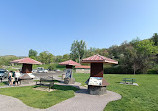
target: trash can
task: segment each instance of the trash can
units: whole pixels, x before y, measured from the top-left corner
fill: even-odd
[[[64,81],[65,75],[65,74],[62,74],[62,78]]]

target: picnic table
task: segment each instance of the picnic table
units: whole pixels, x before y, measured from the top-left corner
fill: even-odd
[[[128,83],[132,84],[136,81],[135,78],[123,78],[123,80],[121,81],[123,81],[127,84]]]
[[[38,81],[36,81],[36,85],[44,86],[48,86],[49,87],[49,91],[53,85],[54,87],[54,82],[53,77],[48,77],[46,78],[40,78],[40,80]],[[39,81],[39,85],[38,83]]]

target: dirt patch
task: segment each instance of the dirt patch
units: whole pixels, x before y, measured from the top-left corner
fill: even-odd
[[[37,87],[32,89],[36,90],[45,91],[49,92],[56,91],[56,89],[50,89],[46,87]]]

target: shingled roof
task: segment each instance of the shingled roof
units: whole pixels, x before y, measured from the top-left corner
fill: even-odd
[[[105,63],[118,64],[118,61],[105,57],[98,54],[84,59],[82,59],[82,63]]]
[[[30,58],[22,58],[24,59],[20,59],[11,61],[11,63],[15,63],[28,64],[43,64],[41,62],[34,60]]]
[[[65,61],[58,64],[61,65],[71,65],[73,66],[82,65],[74,61],[70,60],[67,60],[69,61]]]

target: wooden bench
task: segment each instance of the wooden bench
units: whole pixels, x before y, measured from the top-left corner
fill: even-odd
[[[123,78],[123,80],[121,81],[123,81],[127,84],[128,83],[132,84],[137,81],[134,79],[136,78]]]
[[[54,82],[53,77],[48,77],[46,78],[40,78],[40,80],[38,81],[36,81],[36,85],[44,86],[48,86],[50,91],[51,87],[55,86],[54,85]],[[39,81],[39,85],[38,83]]]

